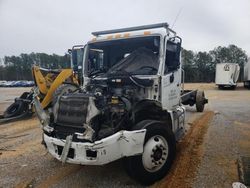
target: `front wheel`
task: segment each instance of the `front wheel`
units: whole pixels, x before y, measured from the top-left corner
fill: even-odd
[[[125,158],[125,168],[129,176],[136,180],[144,185],[150,185],[157,181],[161,179],[166,175],[170,168],[173,162],[175,156],[176,150],[176,143],[174,135],[170,128],[164,123],[159,121],[151,120],[145,120],[138,123],[135,127],[135,129],[145,129],[147,130],[144,143],[143,153],[140,155]]]

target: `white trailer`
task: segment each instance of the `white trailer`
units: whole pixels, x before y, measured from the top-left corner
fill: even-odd
[[[230,63],[220,63],[216,65],[216,71],[215,82],[217,86],[218,84],[219,89],[224,89],[222,88],[226,87],[230,88],[235,89],[239,75],[240,71],[240,67],[238,64]]]
[[[245,63],[244,68],[244,87],[250,89],[250,58],[249,61]]]

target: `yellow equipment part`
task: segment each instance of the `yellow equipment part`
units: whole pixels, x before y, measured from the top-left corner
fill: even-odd
[[[37,66],[33,66],[32,68],[32,72],[33,74],[34,80],[39,89],[39,90],[42,94],[46,95],[46,94],[48,90],[46,83],[46,80],[42,73],[40,69],[41,68]]]
[[[78,85],[77,77],[74,74],[72,69],[64,69],[57,71],[59,70],[51,70],[41,69],[39,66],[33,66],[32,69],[32,71],[35,83],[39,90],[42,95],[41,97],[40,95],[40,101],[43,108],[45,108],[49,105],[52,100],[53,94],[58,87],[64,82],[67,80],[67,82],[70,82]],[[42,70],[44,71],[44,70],[48,73],[44,76],[42,73]]]

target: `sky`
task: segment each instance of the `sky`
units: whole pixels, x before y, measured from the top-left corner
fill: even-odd
[[[0,0],[0,59],[7,55],[20,55],[21,53],[44,52],[49,54],[53,53],[63,55],[68,49],[77,44],[84,44],[92,38],[91,32],[100,30],[113,29],[149,24],[164,22],[168,22],[182,39],[184,48],[196,51],[208,51],[213,49],[218,46],[226,46],[230,44],[234,44],[246,51],[250,57],[250,0],[104,0],[70,0]]]

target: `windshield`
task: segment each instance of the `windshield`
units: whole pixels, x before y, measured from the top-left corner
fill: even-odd
[[[88,47],[87,56],[85,64],[85,73],[89,76],[91,76],[102,73],[113,74],[122,73],[126,73],[134,75],[136,74],[143,75],[153,75],[157,74],[159,65],[159,58],[160,36],[149,36],[147,37],[140,37],[136,38],[115,40],[111,41],[97,42],[89,44]]]

